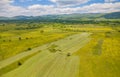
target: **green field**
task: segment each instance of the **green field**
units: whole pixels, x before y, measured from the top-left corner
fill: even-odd
[[[98,24],[84,24],[84,26],[81,25],[83,24],[66,24],[52,23],[48,24],[44,23],[45,24],[35,23],[37,27],[32,26],[32,27],[24,23],[18,26],[18,24],[14,23],[6,23],[5,26],[1,25],[0,26],[0,77],[119,77],[120,75],[120,31],[119,33],[120,27],[118,26],[114,27],[110,25],[105,26]]]

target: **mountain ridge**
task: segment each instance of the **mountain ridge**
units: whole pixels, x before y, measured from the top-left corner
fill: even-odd
[[[33,20],[37,19],[41,20],[44,19],[42,20],[51,19],[59,19],[68,20],[66,19],[70,20],[69,19],[73,20],[86,19],[95,19],[99,18],[112,19],[120,19],[120,12],[115,12],[111,13],[85,13],[81,14],[77,13],[69,14],[53,15],[49,15],[35,16],[29,16],[19,15],[21,16],[8,17],[0,16],[0,20]]]

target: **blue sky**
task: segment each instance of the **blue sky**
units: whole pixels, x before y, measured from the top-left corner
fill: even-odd
[[[22,0],[24,1],[20,0],[15,0],[15,2],[11,4],[13,4],[13,5],[25,7],[36,4],[47,5],[52,5],[53,3],[48,0]]]
[[[56,14],[63,14],[80,13],[106,13],[120,11],[120,0],[0,0],[0,6],[1,4],[0,11],[0,16],[15,16],[19,15],[34,16],[44,15],[53,14],[53,15]]]
[[[25,7],[36,4],[47,5],[57,5],[49,0],[15,0],[15,2],[11,4],[13,4],[13,5]],[[87,4],[100,3],[104,3],[106,1],[102,0],[91,0],[86,3]],[[85,5],[84,3],[83,5]],[[80,4],[80,6],[81,6],[81,5]]]

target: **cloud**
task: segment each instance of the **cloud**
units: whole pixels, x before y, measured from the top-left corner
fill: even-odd
[[[34,0],[18,0],[21,2],[32,1]]]
[[[27,7],[24,7],[24,8],[20,6],[15,6],[10,3],[14,2],[14,0],[1,0],[0,3],[1,7],[0,8],[0,16],[15,16],[19,15],[34,16],[44,15],[51,14],[64,14],[79,13],[104,13],[115,12],[120,11],[120,2],[112,3],[96,3],[88,5],[87,5],[80,7],[57,7],[54,5],[45,5],[37,4],[31,5]],[[53,0],[55,1],[57,0]]]
[[[86,13],[106,13],[113,12],[120,11],[120,3],[102,3],[104,4],[100,3],[95,3],[90,5],[89,5],[81,7],[82,8],[76,8],[76,11],[78,11],[81,12],[79,11]]]
[[[39,9],[37,10],[44,9],[50,9],[54,7],[53,5],[46,5],[34,4],[36,5],[32,5],[28,7],[28,9],[32,10],[36,10]]]
[[[49,0],[52,2],[56,4],[58,5],[56,6],[63,7],[70,6],[74,6],[86,3],[90,0]]]
[[[0,3],[10,3],[14,2],[14,0],[1,0]]]
[[[0,8],[0,16],[11,16],[24,14],[27,10],[28,12],[28,10],[19,6],[12,6],[14,5],[10,4],[14,2],[14,0],[1,0],[0,3],[1,7]]]
[[[0,3],[1,8],[0,6],[0,12],[3,11],[7,10],[10,5],[11,2],[12,4],[13,0],[1,0]]]
[[[29,9],[29,11],[31,11],[33,15],[39,15],[54,14],[64,14],[79,13],[104,13],[115,12],[120,11],[120,3],[103,3],[105,4],[99,3],[95,3],[93,4],[81,7],[65,7],[67,8],[61,7],[57,7],[49,5],[45,6],[47,5],[35,5],[28,7]]]
[[[118,0],[103,0],[107,3],[118,2]]]
[[[32,1],[30,2],[35,1],[43,1],[41,0],[18,0],[21,2],[29,2]]]

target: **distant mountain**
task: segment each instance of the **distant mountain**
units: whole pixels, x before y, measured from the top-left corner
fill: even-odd
[[[92,19],[102,17],[100,16],[104,14],[96,13],[90,13],[80,14],[76,13],[78,14],[74,13],[76,14],[70,14],[58,15],[57,17],[60,19],[65,19],[66,21],[66,19],[70,20],[68,19],[73,20],[77,20],[80,19],[78,20],[87,19]]]
[[[120,19],[120,12],[112,12],[114,13],[110,13],[103,15],[104,18],[111,19]]]
[[[0,16],[0,20],[5,20],[10,18],[8,17],[6,17]]]
[[[99,19],[103,19],[101,18],[110,19],[120,19],[120,12],[115,12],[113,13],[87,13],[81,14],[77,13],[73,14],[68,14],[54,15],[50,15],[36,16],[24,16],[20,15],[22,16],[8,17],[0,17],[0,20],[39,20],[44,21],[57,20],[55,19],[60,20],[84,20]]]
[[[32,16],[14,16],[16,17],[12,17],[12,19],[16,19],[21,20],[22,19],[23,20],[32,19],[34,17]]]

